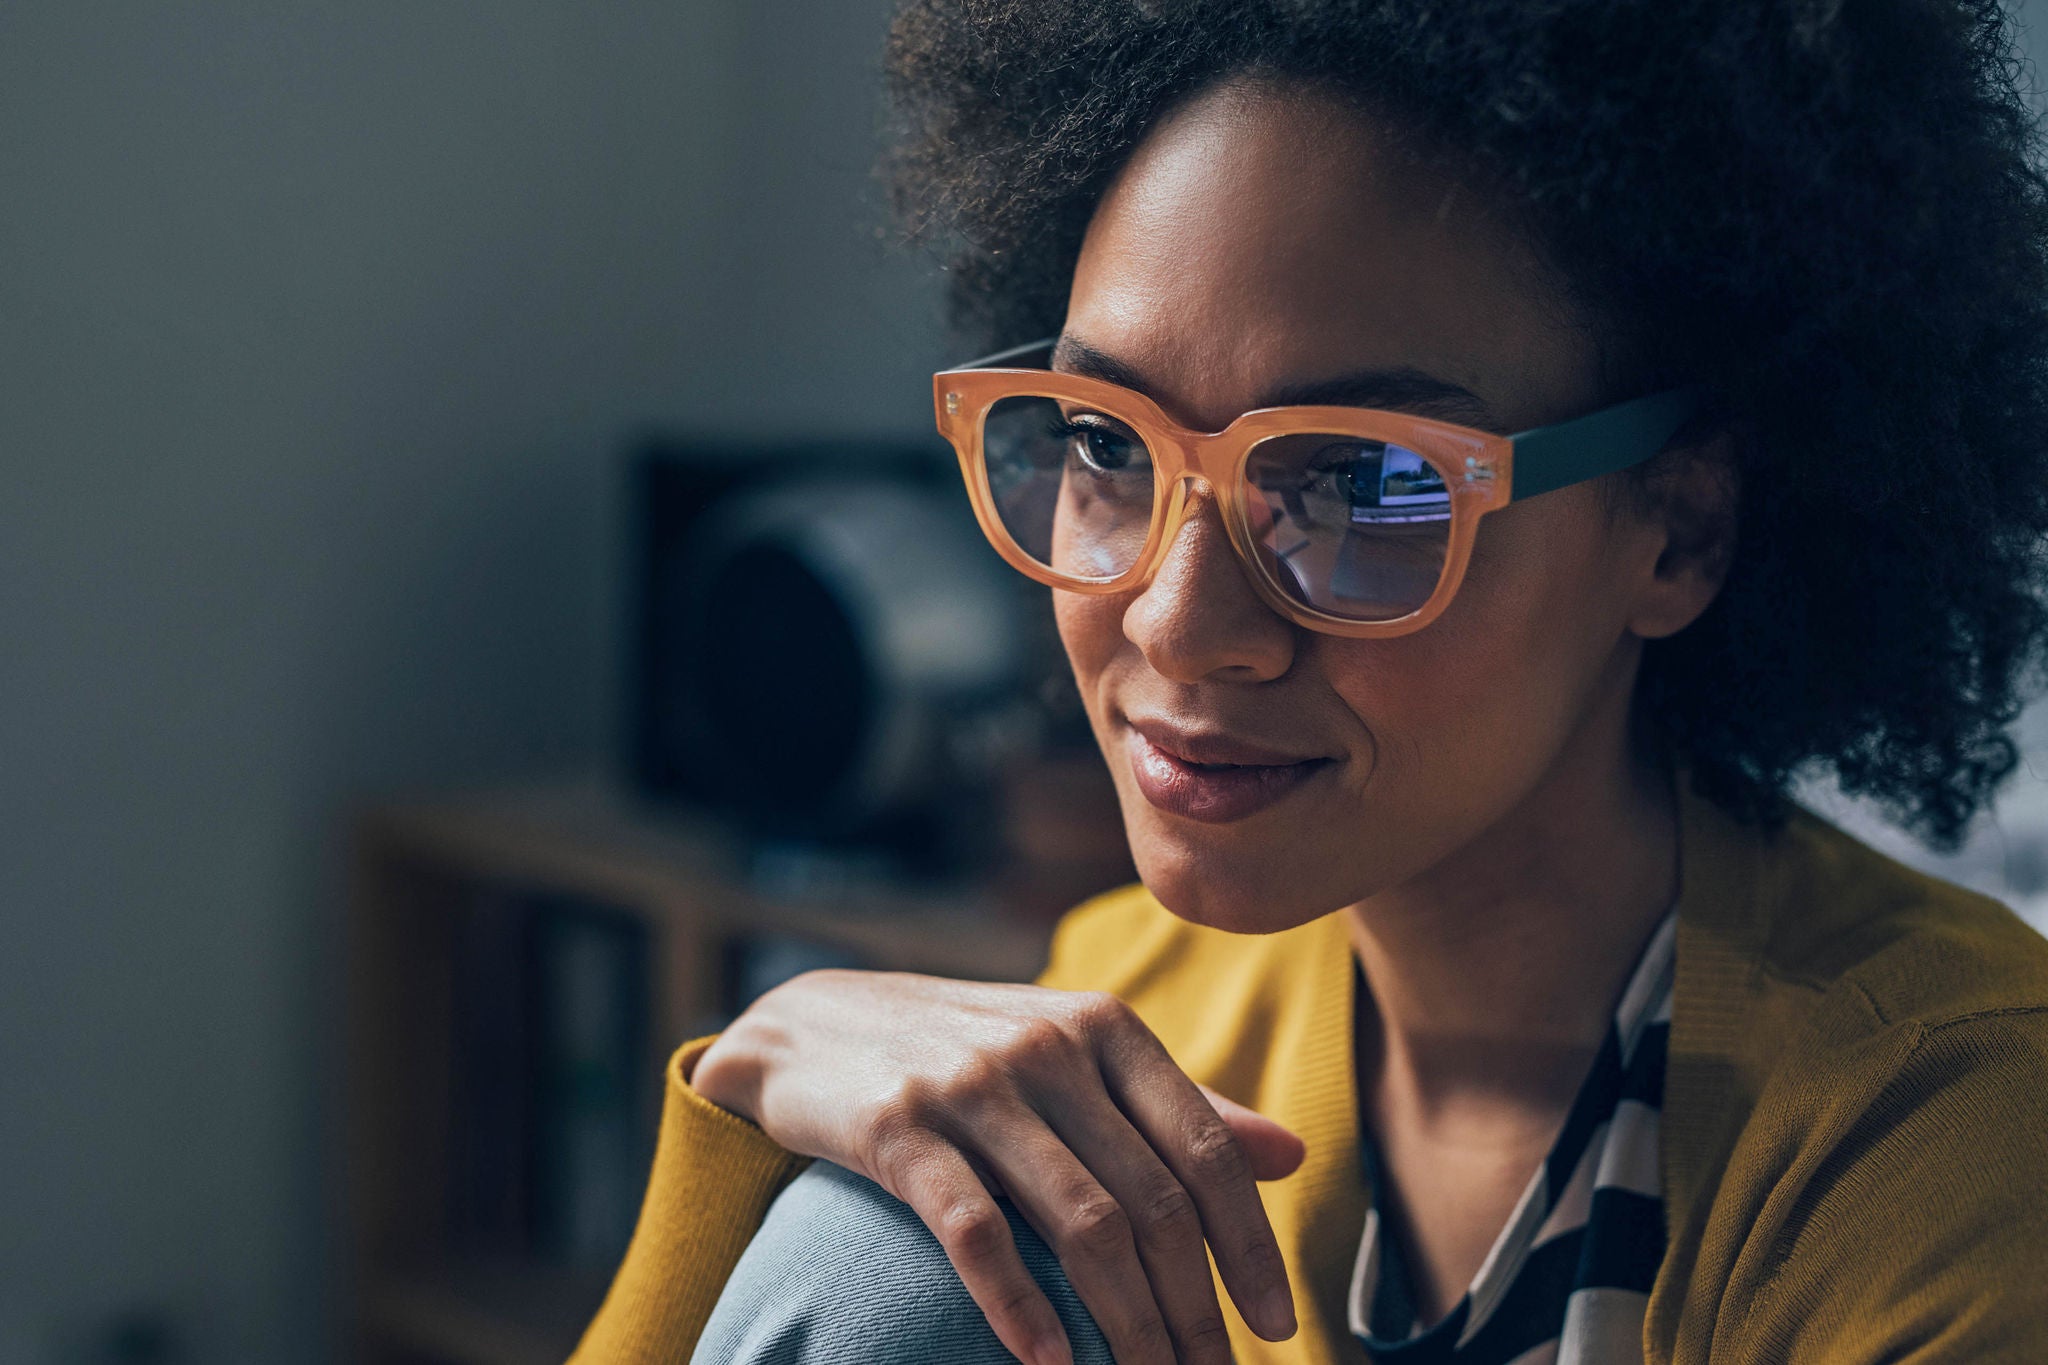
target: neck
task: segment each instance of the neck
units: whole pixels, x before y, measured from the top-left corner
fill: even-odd
[[[1669,775],[1631,746],[1625,703],[1590,719],[1555,766],[1509,813],[1464,850],[1417,879],[1350,908],[1350,937],[1370,990],[1372,1010],[1360,1009],[1360,1078],[1377,1108],[1394,1105],[1427,1126],[1521,1123],[1544,1140],[1571,1099],[1605,1033],[1613,1006],[1649,935],[1672,902],[1677,890],[1677,814]]]

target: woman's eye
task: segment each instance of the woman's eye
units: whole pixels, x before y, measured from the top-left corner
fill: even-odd
[[[1100,473],[1121,473],[1144,463],[1142,446],[1131,436],[1096,423],[1069,421],[1063,424],[1070,451],[1085,466]]]
[[[1127,442],[1100,430],[1088,430],[1079,434],[1076,439],[1080,454],[1094,466],[1107,470],[1121,470],[1129,464],[1130,456]]]
[[[1326,490],[1331,494],[1348,502],[1353,502],[1366,493],[1376,471],[1367,467],[1364,449],[1355,445],[1331,445],[1319,450],[1307,467],[1309,488]]]

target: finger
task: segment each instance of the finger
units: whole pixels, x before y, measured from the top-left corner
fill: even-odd
[[[1217,1298],[1202,1225],[1193,1199],[1104,1090],[1091,1088],[1092,1094],[1067,1094],[1050,1117],[1055,1132],[1125,1211],[1154,1299],[1164,1317],[1182,1365],[1228,1365],[1232,1359],[1226,1325]]]
[[[1124,1009],[1117,1026],[1097,1032],[1099,1061],[1112,1098],[1193,1198],[1221,1277],[1244,1319],[1263,1339],[1280,1341],[1293,1335],[1297,1324],[1285,1266],[1256,1186],[1251,1159],[1244,1144],[1141,1021]]]
[[[981,1153],[1009,1191],[1013,1201],[1058,1257],[1074,1289],[1102,1331],[1118,1365],[1175,1365],[1173,1342],[1123,1208],[1075,1154],[1033,1111],[1023,1109],[986,1133]]]
[[[1219,1094],[1207,1086],[1198,1084],[1197,1088],[1237,1136],[1245,1147],[1256,1181],[1278,1180],[1293,1173],[1305,1157],[1305,1145],[1300,1137],[1271,1118]]]
[[[971,1171],[991,1196],[998,1199],[1008,1196],[1000,1178],[989,1165],[971,1150],[955,1147]]]
[[[967,1160],[947,1142],[935,1136],[926,1141],[900,1144],[904,1149],[890,1156],[885,1186],[913,1209],[938,1240],[969,1293],[1006,1349],[1029,1365],[1072,1365],[1072,1351],[1056,1312],[1023,1264],[1008,1222]]]

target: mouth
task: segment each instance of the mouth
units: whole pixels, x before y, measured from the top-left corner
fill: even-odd
[[[1218,735],[1200,736],[1132,723],[1125,731],[1126,747],[1136,784],[1149,802],[1161,810],[1203,823],[1221,824],[1245,819],[1288,798],[1337,762],[1324,756],[1302,758]]]

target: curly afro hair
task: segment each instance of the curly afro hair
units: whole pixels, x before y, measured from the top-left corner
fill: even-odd
[[[1637,709],[1689,762],[1701,789],[1748,818],[1775,820],[1795,779],[1830,774],[1936,846],[1952,846],[2018,760],[2006,730],[2041,673],[2045,610],[2037,571],[2048,511],[2048,194],[2008,17],[1990,0],[1059,0],[907,0],[891,28],[886,69],[899,129],[887,170],[906,227],[944,256],[957,339],[990,348],[1058,331],[1083,230],[1110,177],[1170,103],[1240,73],[1315,83],[1462,158],[1510,199],[1504,205],[1633,367],[1632,383],[1702,382],[1738,433],[1739,537],[1724,590],[1701,620],[1645,651]]]

